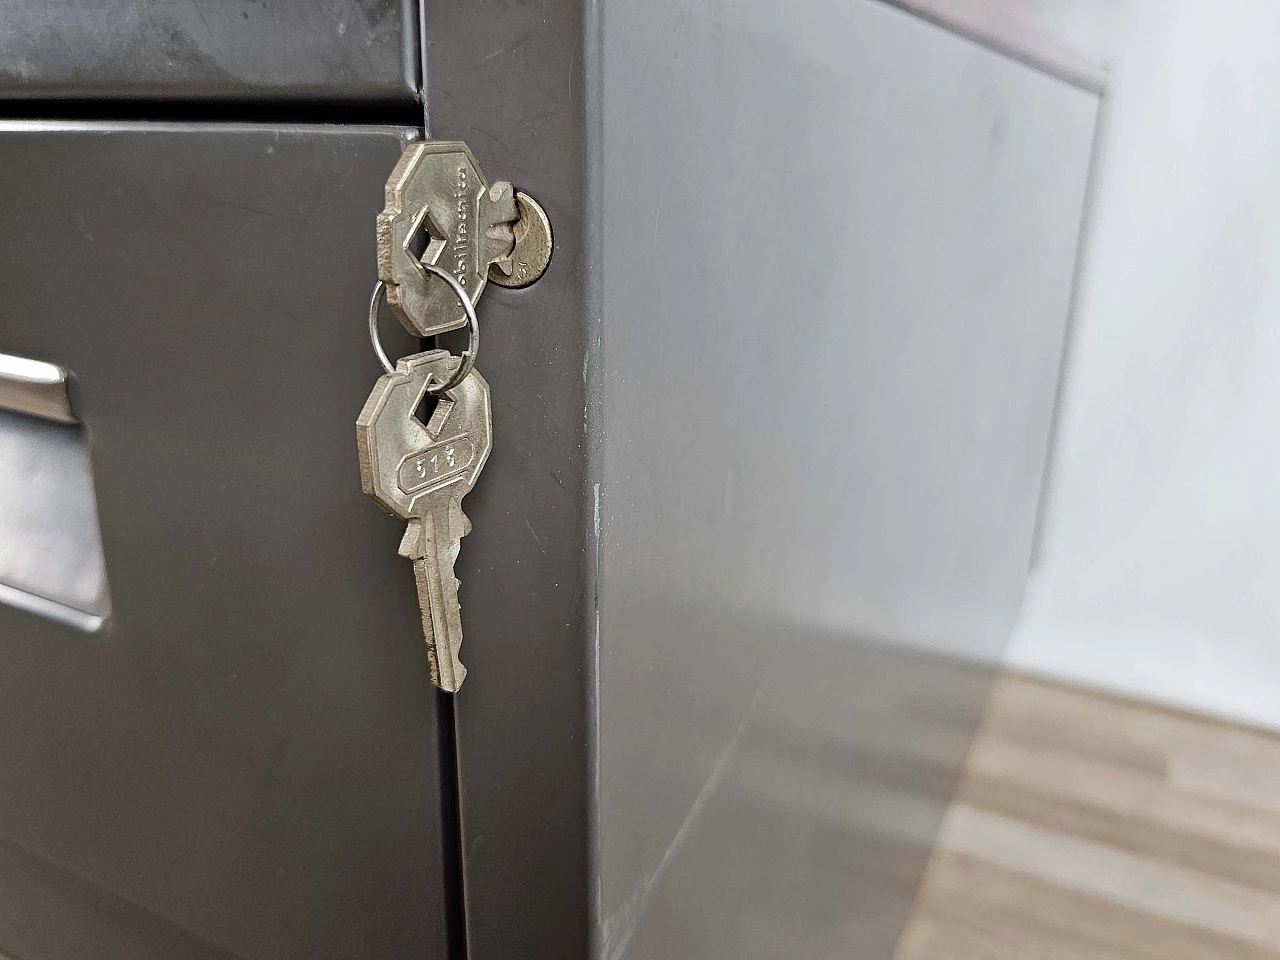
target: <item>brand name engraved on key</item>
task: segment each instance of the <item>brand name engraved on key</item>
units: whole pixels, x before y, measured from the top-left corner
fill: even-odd
[[[399,466],[397,481],[400,488],[405,494],[412,495],[445,485],[465,472],[475,460],[475,445],[465,433],[453,438],[435,443],[421,451],[406,457]]]
[[[468,220],[467,215],[469,203],[467,170],[465,166],[458,165],[454,196],[456,209],[457,225],[452,245],[454,258],[453,272],[462,286],[466,286],[466,268],[467,264],[466,251],[468,236]]]
[[[476,160],[464,143],[449,141],[419,141],[409,145],[386,183],[386,205],[378,215],[378,273],[386,288],[387,301],[406,330],[419,337],[429,337],[468,325],[468,318],[445,283],[425,267],[430,264],[452,275],[474,305],[488,281],[491,266],[506,277],[511,276],[515,226],[522,218],[512,185],[504,180],[488,184]]]

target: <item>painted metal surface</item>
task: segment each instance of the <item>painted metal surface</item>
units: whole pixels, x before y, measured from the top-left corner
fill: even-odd
[[[335,0],[318,5],[307,0],[233,0],[223,3],[193,3],[186,0],[59,0],[47,3],[0,0],[0,100],[178,101],[332,103],[409,106],[419,101],[418,4],[412,0]]]
[[[643,5],[604,0],[600,13],[600,405],[592,414],[602,447],[593,468],[599,487],[599,954],[607,959],[891,956],[1023,591],[1072,282],[1097,97],[879,2],[836,0]]]
[[[591,490],[586,477],[586,359],[589,335],[586,158],[588,142],[582,4],[579,0],[479,0],[431,3],[427,9],[429,129],[433,138],[466,140],[490,180],[505,180],[538,199],[555,228],[555,253],[544,276],[524,290],[489,285],[479,306],[484,341],[481,362],[492,393],[494,447],[482,479],[466,501],[474,526],[456,563],[466,626],[467,683],[455,697],[469,956],[472,960],[585,958],[590,954],[593,898],[588,844],[593,814],[589,802],[590,594],[594,555],[591,545]],[[441,338],[457,352],[466,342],[461,332]]]
[[[475,530],[460,560],[471,675],[455,700],[470,957],[697,957],[890,956],[967,746],[1023,586],[1074,261],[1097,98],[882,3],[626,5],[496,1],[428,9],[431,135],[466,140],[486,170],[543,199],[558,235],[549,273],[526,291],[487,290],[482,307],[496,444],[485,482],[469,499]]]
[[[395,550],[403,525],[373,508],[360,492],[354,420],[380,369],[369,348],[363,314],[375,268],[372,233],[384,182],[410,131],[396,128],[13,124],[0,126],[5,176],[0,192],[1,351],[57,359],[77,375],[77,411],[87,430],[113,607],[109,622],[92,638],[46,618],[0,606],[0,949],[31,960],[100,957],[444,957],[446,952],[437,694],[430,686],[411,579]],[[388,349],[400,356],[414,347],[406,334],[388,331]]]
[[[466,140],[487,172],[537,196],[556,228],[556,257],[536,286],[485,291],[485,371],[493,395],[494,453],[467,509],[476,526],[458,560],[471,675],[454,703],[470,958],[890,956],[1024,582],[1096,105],[1094,97],[888,6],[868,0],[637,5],[613,0],[489,0],[428,6],[431,135]],[[406,131],[396,129],[15,125],[4,128],[1,350],[58,359],[79,376],[116,612],[99,640],[0,605],[0,948],[37,960],[89,949],[104,957],[448,956],[441,750],[411,581],[394,550],[401,529],[362,499],[352,441],[354,416],[378,371],[360,322],[374,269],[371,224]],[[96,45],[6,86],[26,97],[411,103],[416,52],[357,68],[264,62],[238,73],[202,50],[214,36],[231,62],[252,44],[221,22],[169,67],[147,51],[95,67]],[[281,44],[337,27],[297,5],[301,32],[264,33]],[[72,243],[77,268],[46,277]],[[22,942],[3,937],[32,915]]]

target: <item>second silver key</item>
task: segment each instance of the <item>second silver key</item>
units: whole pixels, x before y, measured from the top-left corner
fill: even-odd
[[[447,692],[457,692],[467,673],[459,658],[462,630],[457,580],[453,572],[462,537],[470,532],[470,523],[461,510],[461,499],[471,490],[490,453],[492,444],[490,397],[487,382],[474,370],[457,386],[439,395],[433,412],[424,420],[418,413],[428,393],[428,385],[447,382],[460,360],[442,349],[400,359],[394,372],[380,378],[356,422],[363,490],[391,513],[409,522],[398,552],[413,561],[432,682]]]

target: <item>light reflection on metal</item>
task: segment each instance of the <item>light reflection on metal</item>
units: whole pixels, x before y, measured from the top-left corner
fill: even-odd
[[[77,419],[72,412],[67,389],[68,373],[64,368],[48,362],[0,353],[0,407],[22,413],[64,423],[76,423]]]
[[[83,428],[74,420],[66,396],[67,370],[53,364],[0,354],[0,408],[0,442],[0,603],[89,632],[99,630],[109,614],[110,604],[91,467]]]
[[[106,616],[89,613],[7,585],[0,581],[0,603],[52,620],[56,621],[88,633],[97,632],[106,621]]]

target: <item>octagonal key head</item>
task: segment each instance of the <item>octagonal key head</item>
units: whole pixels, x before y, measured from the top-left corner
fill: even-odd
[[[399,359],[395,371],[380,377],[356,422],[363,491],[394,515],[409,521],[422,515],[428,501],[445,495],[459,501],[473,486],[492,448],[490,393],[486,380],[474,370],[457,386],[436,398],[434,409],[424,420],[419,412],[428,398],[428,384],[445,382],[461,360],[445,350],[433,350]],[[433,452],[440,455],[432,462]]]
[[[510,183],[487,184],[471,151],[462,142],[426,141],[409,144],[386,184],[386,206],[377,219],[378,275],[386,285],[388,303],[405,328],[414,335],[428,337],[466,325],[466,313],[444,281],[428,273],[421,265],[423,261],[439,265],[455,276],[475,305],[484,287],[492,264],[507,268],[515,243],[513,225],[520,213]]]

